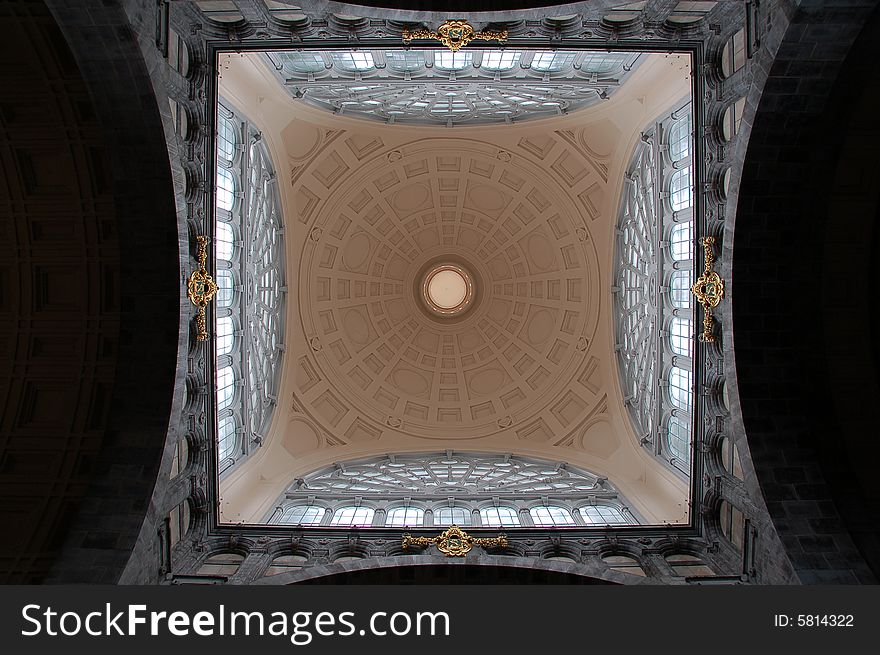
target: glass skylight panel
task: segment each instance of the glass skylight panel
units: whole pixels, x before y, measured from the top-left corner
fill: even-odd
[[[441,526],[457,525],[461,526],[470,525],[471,523],[469,511],[463,508],[457,507],[443,507],[435,510],[434,515],[434,525]]]
[[[678,367],[673,367],[670,373],[669,382],[669,392],[672,402],[681,409],[687,412],[691,411],[693,401],[692,382],[692,372]]]
[[[670,199],[673,211],[680,211],[689,208],[692,203],[692,191],[690,174],[691,170],[689,166],[674,173],[670,181]]]
[[[216,230],[216,257],[220,260],[231,261],[233,253],[233,230],[229,223],[222,221],[217,221]]]
[[[424,513],[422,509],[410,507],[398,507],[388,511],[386,518],[386,526],[391,527],[402,527],[419,526],[423,525]]]
[[[521,53],[517,51],[486,51],[482,54],[481,67],[492,71],[504,71],[513,69],[518,64],[521,57]]]
[[[513,508],[507,507],[493,507],[480,510],[481,520],[482,525],[486,526],[501,527],[515,527],[520,525],[517,511]]]
[[[424,52],[404,51],[387,51],[384,55],[389,66],[394,70],[402,72],[410,72],[418,70],[424,67],[425,63]]]
[[[462,70],[472,65],[473,53],[467,52],[438,51],[434,53],[434,63],[436,68],[446,71],[457,71]]]
[[[375,65],[371,52],[362,52],[335,52],[330,55],[334,64],[343,70],[351,72],[359,72],[373,69]]]
[[[236,134],[235,125],[230,119],[221,117],[218,122],[218,129],[217,146],[218,156],[230,163],[235,158]]]
[[[232,455],[235,448],[236,439],[235,438],[235,432],[236,424],[234,418],[229,416],[220,420],[218,427],[218,459],[221,461]]]
[[[217,376],[217,407],[218,411],[226,408],[231,404],[234,394],[234,390],[233,386],[235,379],[235,375],[231,366],[226,366],[218,371]]]
[[[690,220],[675,225],[672,230],[670,236],[670,243],[672,258],[676,261],[684,261],[692,259],[693,255],[693,224]]]
[[[690,462],[690,428],[689,423],[676,416],[671,416],[669,419],[666,437],[666,444],[672,456],[684,462]]]
[[[217,207],[227,211],[231,210],[234,204],[235,181],[230,171],[224,168],[220,167],[217,172]]]
[[[669,147],[670,159],[674,162],[682,160],[690,156],[691,121],[691,116],[688,112],[686,115],[674,123],[669,135]]]
[[[326,510],[322,507],[311,505],[301,505],[287,508],[282,515],[278,522],[283,524],[300,525],[318,525],[322,520]]]
[[[566,509],[556,506],[543,506],[530,509],[531,518],[536,526],[551,526],[574,525],[575,521],[571,515]]]
[[[289,67],[294,71],[302,73],[310,73],[322,71],[326,68],[324,60],[320,53],[312,52],[282,52],[278,53],[283,65]]]
[[[693,328],[691,318],[676,317],[672,319],[670,334],[670,343],[673,353],[688,357],[692,357],[693,340],[692,338]]]
[[[578,509],[585,522],[589,525],[625,524],[630,522],[624,516],[620,510],[614,507],[605,505],[597,505],[593,506],[585,506]]]
[[[375,511],[371,508],[350,506],[338,509],[334,514],[330,524],[336,526],[355,526],[366,527],[371,525]]]
[[[688,309],[691,305],[692,272],[689,270],[679,270],[672,274],[670,295],[673,306],[679,309]]]
[[[587,53],[581,63],[581,70],[585,72],[594,73],[609,73],[621,67],[629,55],[625,53]]]
[[[558,72],[571,65],[575,57],[575,53],[564,52],[540,51],[534,54],[531,65],[532,69],[543,72]]]
[[[233,336],[233,324],[231,316],[217,318],[216,337],[216,354],[219,356],[231,352],[234,343]]]

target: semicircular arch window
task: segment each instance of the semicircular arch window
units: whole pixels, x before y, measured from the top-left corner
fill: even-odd
[[[646,128],[628,166],[618,222],[618,233],[615,255],[615,322],[621,389],[628,407],[636,437],[646,449],[684,475],[689,475],[691,456],[684,451],[690,448],[693,407],[693,361],[695,325],[691,295],[694,262],[693,153],[693,120],[689,102],[656,120]]]
[[[218,434],[218,470],[223,473],[245,458],[264,437],[273,413],[280,373],[285,291],[281,208],[277,189],[275,169],[259,129],[222,101],[218,107],[216,135],[217,175],[216,217],[213,242],[218,290],[213,338],[217,365],[216,403]]]
[[[330,525],[362,525],[375,523],[388,527],[432,525],[437,527],[460,526],[515,527],[525,525],[591,525],[565,507],[603,506],[623,518],[617,522],[633,525],[641,523],[641,519],[629,509],[626,501],[608,480],[569,465],[512,455],[448,451],[441,453],[397,454],[338,463],[302,476],[287,488],[264,521],[271,524],[284,523],[295,507],[312,505],[326,507],[332,516]],[[522,516],[531,517],[524,522]]]

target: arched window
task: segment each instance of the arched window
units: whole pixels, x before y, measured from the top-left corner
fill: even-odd
[[[670,181],[670,194],[672,209],[678,211],[689,208],[692,202],[692,185],[690,175],[690,166],[674,172]]]
[[[259,130],[221,103],[218,109],[216,150],[217,154],[217,190],[215,231],[213,240],[218,290],[213,336],[218,365],[216,394],[217,402],[218,440],[222,437],[219,428],[227,418],[233,417],[238,430],[225,449],[219,448],[221,474],[247,456],[264,435],[272,415],[280,373],[284,309],[284,265],[280,202],[277,194],[274,169]]]
[[[331,56],[335,64],[343,70],[351,72],[357,72],[366,71],[374,68],[375,64],[371,52],[351,52],[333,53]]]
[[[220,461],[224,460],[228,457],[232,456],[235,449],[236,435],[236,427],[235,418],[228,416],[221,420],[218,426],[218,439],[219,449],[218,458]]]
[[[234,203],[235,181],[232,174],[226,168],[219,168],[217,176],[217,204],[218,208],[228,211],[232,209]]]
[[[692,375],[690,371],[677,367],[672,367],[669,378],[669,392],[673,403],[683,411],[690,412],[693,400],[692,383]]]
[[[630,522],[618,508],[607,505],[593,505],[591,506],[584,506],[579,508],[580,513],[585,522],[589,525],[597,525],[626,524]]]
[[[411,72],[421,69],[425,64],[425,57],[423,52],[401,51],[387,51],[385,54],[386,61],[392,70],[403,72]]]
[[[503,71],[510,70],[516,67],[520,60],[521,54],[516,51],[486,51],[482,53],[481,67],[492,71]]]
[[[334,526],[359,526],[363,527],[371,525],[375,511],[371,508],[351,506],[348,506],[337,509],[333,516],[330,524]]]
[[[325,508],[313,505],[296,505],[285,508],[277,522],[282,524],[301,525],[316,525],[320,524],[325,514]]]
[[[464,69],[472,64],[472,53],[460,51],[456,52],[446,51],[439,51],[434,53],[434,64],[438,69],[446,71],[458,71]]]
[[[572,63],[575,57],[574,53],[569,53],[546,51],[539,51],[534,54],[531,64],[532,68],[538,71],[547,72],[554,72],[561,71]]]
[[[609,481],[564,463],[508,455],[448,451],[441,453],[421,453],[399,454],[338,463],[297,478],[282,494],[266,518],[271,523],[278,523],[278,506],[285,511],[297,506],[327,506],[333,525],[372,525],[373,512],[385,511],[384,517],[378,522],[388,527],[424,526],[429,509],[432,516],[430,523],[437,527],[478,525],[504,527],[520,527],[520,512],[529,507],[548,525],[573,525],[578,523],[563,506],[577,507],[585,505],[619,508],[630,506]],[[640,520],[631,512],[621,510],[627,524],[638,524]],[[367,499],[370,507],[363,507],[361,499]],[[473,516],[479,510],[479,521]]]
[[[745,63],[745,30],[740,28],[725,45],[722,53],[721,66],[723,76],[728,77],[743,67]]]
[[[501,527],[514,527],[520,525],[518,513],[513,507],[495,507],[485,508],[480,511],[481,521],[482,525],[486,526]]]
[[[691,449],[690,444],[690,425],[679,417],[674,415],[669,417],[667,425],[666,438],[667,448],[672,456],[685,462],[689,462]]]
[[[447,526],[452,525],[465,526],[471,524],[471,514],[469,510],[459,507],[442,507],[434,509],[434,525],[441,526]]]
[[[553,116],[601,102],[623,84],[643,55],[635,52],[580,51],[532,51],[512,49],[476,51],[369,49],[359,48],[351,51],[316,52],[266,52],[263,60],[297,102],[304,102],[339,114],[380,120],[390,123],[404,122],[443,125],[482,123],[507,123],[529,118]],[[224,154],[230,149],[223,143]]]
[[[553,526],[574,525],[575,522],[569,511],[564,508],[556,506],[543,506],[530,509],[530,514],[533,521],[536,526]]]
[[[694,181],[691,107],[688,103],[647,127],[633,155],[621,204],[615,260],[615,295],[617,340],[622,390],[632,418],[636,436],[644,447],[683,474],[689,474],[690,455],[681,451],[690,447],[690,428],[693,405],[694,307],[692,300],[695,228],[693,207],[694,199]]]
[[[389,510],[386,516],[386,526],[395,527],[421,526],[424,521],[424,512],[422,509],[410,507],[398,507]]]

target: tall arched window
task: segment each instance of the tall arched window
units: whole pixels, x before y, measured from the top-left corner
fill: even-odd
[[[222,103],[218,107],[216,148],[217,160],[214,247],[214,255],[218,288],[214,334],[215,339],[218,458],[221,473],[248,455],[262,440],[272,415],[278,383],[283,332],[284,269],[283,265],[282,220],[274,169],[265,144],[256,128]]]
[[[687,103],[647,127],[636,149],[627,173],[619,220],[615,272],[616,328],[622,390],[638,437],[644,446],[683,474],[689,474],[694,380],[693,366],[695,325],[691,295],[694,260],[694,181],[691,106]]]

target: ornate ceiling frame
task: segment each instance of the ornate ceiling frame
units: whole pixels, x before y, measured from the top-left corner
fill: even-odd
[[[541,10],[510,12],[509,20],[486,24],[478,14],[460,17],[485,30],[506,28],[510,34],[506,46],[521,49],[608,49],[690,53],[692,57],[696,167],[695,195],[696,239],[723,234],[725,201],[722,182],[729,148],[719,132],[724,108],[743,91],[734,85],[723,89],[719,64],[723,45],[745,21],[745,6],[722,2],[700,22],[678,26],[664,21],[675,2],[651,2],[647,8],[656,13],[624,23],[612,23],[601,18],[602,7],[566,20],[530,19]],[[220,53],[304,48],[328,50],[362,47],[401,48],[404,29],[431,28],[431,24],[379,18],[345,19],[318,11],[295,24],[280,22],[258,10],[259,0],[237,0],[243,19],[232,23],[214,22],[190,2],[174,3],[174,12],[157,12],[157,46],[161,47],[162,24],[171,25],[184,39],[191,61],[186,83],[168,93],[184,107],[189,118],[187,176],[188,222],[193,256],[197,253],[199,236],[212,236],[214,107],[217,100],[216,60]],[[515,529],[508,534],[507,554],[531,557],[570,552],[588,560],[607,552],[638,556],[650,578],[665,579],[675,572],[658,560],[666,552],[688,552],[703,557],[721,574],[735,581],[749,573],[749,539],[742,555],[726,547],[713,514],[721,500],[719,445],[725,435],[729,418],[720,398],[724,380],[721,339],[695,344],[695,415],[690,524],[684,525],[611,528]],[[222,524],[218,523],[219,489],[213,442],[216,429],[212,401],[214,372],[213,349],[193,337],[190,341],[188,395],[182,422],[191,449],[187,490],[178,493],[189,501],[194,514],[187,537],[165,556],[165,571],[186,576],[196,572],[200,563],[216,552],[237,552],[247,557],[233,581],[252,582],[278,554],[305,553],[311,563],[326,563],[341,551],[374,558],[400,554],[401,529],[371,529],[367,535],[355,528],[313,528],[306,531],[289,527]],[[409,18],[415,13],[389,11],[385,14]],[[210,254],[208,271],[215,266]],[[724,322],[723,311],[715,319]],[[485,530],[473,529],[480,537]]]

